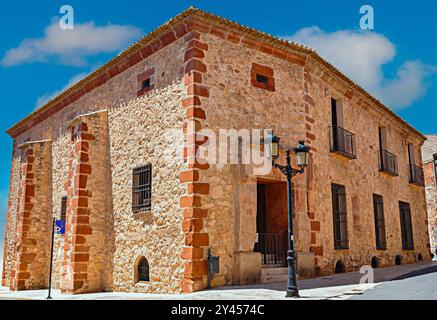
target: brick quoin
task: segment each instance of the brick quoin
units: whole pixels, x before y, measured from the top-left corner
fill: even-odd
[[[92,191],[87,189],[89,181],[89,177],[93,170],[89,160],[89,143],[96,140],[94,135],[89,132],[89,125],[83,121],[70,127],[71,132],[70,151],[69,174],[68,173],[69,181],[66,185],[66,191],[69,198],[67,202],[67,229],[65,234],[64,259],[64,268],[62,276],[63,280],[62,282],[61,291],[67,293],[77,293],[81,292],[86,288],[88,276],[87,271],[89,260],[89,254],[83,252],[88,252],[90,247],[88,237],[93,234],[93,230],[90,224],[89,217],[89,199]],[[70,267],[71,279],[68,279],[68,267]]]
[[[208,269],[206,257],[209,244],[209,235],[203,231],[204,224],[203,219],[207,217],[208,209],[202,209],[202,197],[209,194],[209,183],[201,183],[201,172],[209,168],[208,164],[199,165],[196,152],[199,146],[208,140],[196,133],[202,128],[202,121],[206,119],[207,115],[201,104],[209,97],[209,88],[203,84],[203,74],[207,72],[207,67],[202,61],[209,47],[201,41],[201,34],[195,31],[191,31],[185,37],[186,49],[184,57],[185,67],[184,83],[186,87],[188,97],[182,101],[182,106],[186,111],[186,122],[183,128],[186,135],[186,144],[183,150],[183,159],[188,165],[189,170],[180,173],[180,184],[186,188],[186,194],[180,197],[180,206],[183,210],[184,219],[182,225],[182,229],[185,234],[185,246],[182,251],[181,257],[185,262],[184,276],[181,290],[186,293],[200,290],[205,288]],[[189,29],[194,26],[205,29],[205,25],[199,25],[195,21],[186,28]]]
[[[49,239],[51,228],[51,219],[47,205],[47,201],[50,181],[51,159],[51,141],[27,142],[20,146],[22,156],[21,159],[19,193],[20,200],[17,204],[17,222],[14,243],[14,260],[12,263],[12,269],[9,275],[9,286],[11,290],[29,290],[46,288],[48,283],[49,251]]]

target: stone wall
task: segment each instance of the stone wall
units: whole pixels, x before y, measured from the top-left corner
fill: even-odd
[[[413,143],[415,150],[416,166],[421,164],[420,148],[422,143],[421,138],[409,132],[380,109],[372,106],[360,95],[344,86],[340,81],[316,64],[309,61],[306,67],[305,84],[312,101],[306,110],[307,118],[311,120],[313,137],[307,140],[316,151],[311,160],[311,179],[309,183],[309,211],[320,224],[320,230],[315,233],[316,246],[320,248],[316,256],[316,262],[321,274],[332,273],[337,260],[343,260],[347,270],[355,270],[362,265],[369,265],[372,257],[379,257],[381,266],[393,265],[396,254],[403,256],[404,263],[411,263],[417,261],[419,252],[425,259],[429,259],[429,249],[423,187],[409,183],[408,168],[408,143]],[[348,159],[330,152],[331,97],[336,98],[343,108],[343,128],[355,134],[357,159]],[[349,242],[349,250],[334,250],[331,190],[331,182],[346,186]],[[379,172],[378,161],[378,126],[386,127],[388,132],[388,150],[397,155],[399,176],[392,176]],[[387,250],[376,251],[374,217],[372,194],[383,195],[387,245]],[[415,250],[403,251],[401,245],[399,201],[409,202],[411,206]]]
[[[202,40],[209,48],[203,60],[207,68],[204,82],[210,89],[210,98],[205,107],[207,128],[217,131],[221,128],[249,129],[258,128],[262,129],[271,128],[280,136],[284,145],[294,146],[299,139],[305,138],[312,149],[310,165],[305,174],[294,178],[294,219],[296,247],[307,263],[309,254],[314,254],[314,274],[333,274],[337,260],[343,260],[347,270],[357,270],[360,266],[369,264],[373,256],[378,257],[381,266],[393,265],[396,255],[402,255],[404,264],[417,261],[420,255],[426,260],[430,260],[423,187],[409,183],[407,144],[412,143],[415,147],[416,164],[421,165],[420,147],[423,141],[381,108],[371,105],[367,99],[310,58],[304,67],[297,58],[291,63],[264,53],[254,44],[245,43],[237,37],[232,41],[225,41],[226,35],[224,31],[219,35],[202,34]],[[210,196],[204,201],[209,213],[204,229],[208,232],[212,252],[221,258],[221,269],[215,280],[217,284],[239,283],[240,255],[251,256],[255,239],[256,196],[255,187],[247,189],[246,185],[254,185],[259,178],[247,173],[247,168],[232,165],[218,166],[212,165],[204,175],[211,187]],[[349,159],[330,153],[331,96],[342,102],[344,127],[356,135],[357,159]],[[334,250],[331,183],[346,185],[349,235],[349,250]],[[378,126],[386,126],[388,133],[388,149],[398,156],[399,176],[391,176],[379,172],[378,161]],[[372,193],[383,195],[388,249],[384,251],[376,251],[374,217]],[[406,251],[401,248],[399,201],[409,202],[411,206],[415,249]],[[254,88],[251,71],[254,63],[274,69],[274,88]],[[281,175],[276,172],[262,179],[282,180]],[[305,265],[299,265],[303,273],[308,273]]]
[[[333,273],[337,260],[343,260],[348,270],[355,270],[377,256],[383,266],[393,264],[395,255],[402,255],[407,263],[417,260],[419,254],[429,261],[429,245],[423,188],[409,183],[407,143],[415,144],[417,164],[421,164],[419,150],[422,140],[391,114],[371,102],[303,51],[283,50],[197,19],[190,18],[117,65],[67,98],[69,105],[16,137],[16,146],[26,141],[51,140],[52,166],[48,194],[51,201],[52,215],[59,218],[61,197],[69,196],[66,237],[55,237],[54,284],[65,292],[77,293],[104,290],[147,292],[188,292],[203,289],[207,283],[207,252],[220,257],[220,271],[212,280],[212,285],[253,283],[261,279],[261,255],[253,250],[256,239],[256,198],[257,182],[284,182],[284,176],[277,169],[263,176],[255,175],[254,165],[220,165],[200,163],[195,150],[208,141],[198,132],[204,128],[218,133],[219,129],[273,129],[283,145],[292,147],[303,138],[311,147],[310,164],[303,174],[293,178],[294,226],[300,278]],[[7,250],[3,283],[14,288],[18,269],[14,236],[20,226],[21,164],[22,151],[14,147],[8,215]],[[330,101],[332,96],[342,103],[344,128],[356,133],[357,159],[347,159],[329,152]],[[334,250],[331,183],[344,184],[347,195],[349,250]],[[152,166],[152,209],[135,214],[132,209],[132,169],[147,164]],[[398,156],[399,176],[389,176],[378,171],[378,125],[388,128],[388,149]],[[375,245],[372,192],[384,196],[388,250],[376,251]],[[415,249],[403,252],[401,245],[398,200],[411,203]],[[147,258],[150,268],[150,282],[139,282],[135,271],[141,258]],[[267,85],[257,80],[258,72],[268,80]],[[143,82],[148,76],[151,85],[144,87]],[[275,222],[283,224],[282,217]]]
[[[281,142],[285,145],[292,145],[305,136],[305,111],[303,97],[303,67],[262,53],[244,45],[234,43],[209,34],[202,34],[202,41],[208,44],[208,50],[203,61],[207,67],[203,82],[210,88],[210,99],[205,103],[206,121],[205,127],[216,132],[218,138],[220,129],[263,129],[272,129],[282,138]],[[252,166],[228,165],[211,165],[208,171],[201,175],[210,185],[210,195],[205,200],[205,206],[210,210],[205,223],[205,229],[209,236],[212,254],[220,257],[220,273],[215,276],[213,285],[230,284],[241,284],[259,281],[261,273],[261,256],[253,252],[256,235],[256,180],[262,178],[272,182],[285,180],[281,173],[275,172],[265,177],[254,176]],[[296,209],[295,228],[300,236],[298,244],[299,251],[309,252],[308,246],[304,249],[300,243],[310,242],[309,233],[303,230],[309,223],[304,203]],[[253,65],[260,70],[274,70],[275,85],[266,89],[252,86],[252,76]],[[298,185],[305,184],[305,175],[296,179]],[[300,200],[305,198],[304,192]]]
[[[87,276],[89,280],[101,276],[95,283],[76,291],[113,290],[147,292],[180,292],[184,266],[181,255],[184,238],[182,227],[183,214],[179,206],[179,195],[185,192],[179,182],[179,172],[183,171],[184,164],[182,154],[185,139],[181,129],[186,117],[181,102],[186,97],[186,88],[183,82],[184,72],[183,65],[186,48],[185,39],[176,39],[155,53],[149,53],[148,57],[80,97],[65,108],[16,137],[15,145],[28,141],[52,139],[51,153],[52,157],[51,190],[48,194],[52,203],[51,214],[60,219],[61,199],[69,191],[65,187],[69,177],[71,134],[69,122],[79,116],[107,109],[106,150],[99,146],[100,159],[104,159],[105,151],[111,160],[107,162],[112,173],[106,180],[96,181],[86,187],[96,201],[92,206],[109,204],[108,208],[100,207],[97,211],[108,215],[109,220],[106,226],[93,227],[93,244],[84,244],[80,249],[88,252],[76,252],[76,259],[88,259],[86,255],[100,240],[94,238],[97,230],[111,237],[95,250],[112,261],[98,267],[90,266],[92,258],[88,262],[89,270],[94,270]],[[3,284],[10,287],[13,270],[15,241],[12,237],[16,231],[19,196],[21,150],[15,147],[11,171],[11,188],[9,202],[5,268]],[[152,210],[139,215],[134,215],[131,208],[132,186],[132,169],[146,163],[152,164],[153,180]],[[65,241],[63,236],[55,235],[53,283],[56,288],[62,288],[66,291],[75,291],[74,280],[69,287],[61,283],[73,272],[66,272],[66,264],[75,253],[69,252],[64,256],[65,249],[70,250],[73,243]],[[138,284],[135,275],[136,263],[141,255],[149,260],[151,282]],[[152,90],[140,92],[140,77],[152,69]],[[112,194],[113,208],[110,199],[99,193],[99,184]],[[77,272],[76,290],[84,277],[85,273]],[[107,164],[96,159],[95,170]]]

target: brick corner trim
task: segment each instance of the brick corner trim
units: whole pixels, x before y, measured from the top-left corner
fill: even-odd
[[[91,292],[102,289],[99,277],[102,268],[94,261],[103,259],[102,254],[105,244],[95,239],[105,240],[97,235],[95,229],[101,228],[104,218],[104,213],[95,206],[95,201],[93,197],[93,192],[97,192],[95,181],[105,172],[101,170],[104,166],[102,156],[101,145],[106,143],[104,133],[106,129],[105,124],[107,120],[107,110],[103,110],[81,115],[72,120],[69,125],[70,135],[69,171],[65,187],[67,198],[66,227],[65,233],[61,292],[71,294]],[[90,268],[91,263],[95,265]]]
[[[185,234],[185,246],[180,257],[185,261],[184,277],[182,283],[181,291],[187,293],[200,290],[206,287],[206,278],[208,274],[208,266],[206,258],[209,241],[208,233],[203,232],[204,220],[208,214],[208,210],[202,208],[202,198],[209,194],[209,183],[201,183],[201,171],[209,168],[209,164],[200,164],[196,156],[197,147],[206,141],[197,133],[206,117],[205,111],[202,107],[202,102],[209,98],[209,88],[202,84],[203,74],[207,71],[207,67],[202,61],[208,48],[207,44],[201,42],[201,35],[196,31],[190,31],[185,38],[186,45],[185,58],[185,68],[184,83],[186,87],[188,97],[182,101],[182,106],[186,112],[186,121],[183,128],[186,134],[187,141],[183,151],[184,161],[189,169],[180,173],[180,182],[187,190],[186,194],[180,197],[180,206],[183,210],[183,219],[182,229]]]
[[[18,147],[21,151],[21,157],[19,191],[19,200],[17,204],[17,223],[15,232],[12,269],[9,275],[9,285],[11,290],[28,290],[45,288],[47,286],[49,258],[48,254],[50,245],[49,238],[51,231],[51,218],[50,209],[48,205],[50,196],[49,191],[50,186],[51,156],[51,152],[52,140],[44,140],[42,141],[30,141],[22,144]]]

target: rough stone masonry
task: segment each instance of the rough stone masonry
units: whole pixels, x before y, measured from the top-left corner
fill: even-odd
[[[208,252],[220,259],[220,270],[211,279],[211,286],[254,283],[262,281],[265,270],[280,266],[286,250],[281,238],[286,230],[287,216],[284,177],[275,170],[263,176],[255,175],[253,165],[218,165],[199,161],[197,149],[210,141],[198,133],[204,127],[217,132],[221,129],[274,129],[284,145],[294,146],[301,138],[311,147],[310,164],[304,173],[293,180],[293,214],[299,278],[306,278],[356,269],[372,263],[376,267],[431,259],[424,186],[408,175],[413,164],[420,171],[422,165],[420,149],[426,138],[309,48],[279,39],[191,7],[151,33],[109,62],[9,129],[8,133],[14,140],[3,267],[2,284],[14,290],[26,290],[47,287],[51,224],[53,217],[66,220],[66,235],[55,235],[53,285],[67,293],[110,291],[171,293],[197,291],[206,287],[208,276]],[[135,186],[134,168],[149,167],[150,177]],[[151,205],[143,210],[133,210],[138,196]],[[383,200],[376,209],[374,197]],[[333,190],[343,190],[339,197]]]

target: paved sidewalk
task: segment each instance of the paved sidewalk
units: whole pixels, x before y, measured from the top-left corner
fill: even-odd
[[[428,275],[433,274],[437,279],[437,262],[432,262],[428,263],[423,263],[383,268],[374,270],[375,284],[360,284],[359,282],[363,275],[358,272],[346,273],[306,280],[299,281],[298,284],[300,291],[301,299],[308,300],[342,299],[347,299],[355,297],[364,293],[370,297],[370,293],[377,290],[382,283],[385,286],[390,280],[398,280],[406,278],[410,281],[414,281],[414,279],[408,277],[416,277],[423,274]],[[226,286],[210,290],[206,290],[189,294],[144,294],[113,292],[77,295],[63,295],[57,290],[52,290],[52,298],[62,300],[153,300],[157,299],[164,300],[258,300],[278,300],[285,299],[286,282],[279,283],[250,285],[244,286]],[[47,290],[37,290],[16,292],[12,292],[5,288],[0,286],[0,300],[9,299],[45,299],[47,295]]]

